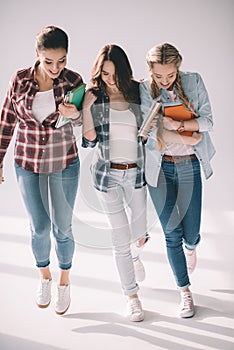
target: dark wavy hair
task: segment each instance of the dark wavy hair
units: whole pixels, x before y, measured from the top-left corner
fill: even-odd
[[[95,60],[92,68],[91,79],[91,83],[93,84],[93,88],[100,89],[105,89],[105,84],[102,79],[101,76],[103,65],[105,61],[110,61],[114,64],[115,68],[116,84],[118,88],[123,94],[124,98],[129,102],[139,103],[139,94],[137,91],[138,84],[133,78],[133,74],[131,66],[128,58],[126,54],[122,48],[114,44],[108,44],[103,47],[99,52]]]
[[[36,47],[38,51],[42,51],[48,49],[55,49],[62,48],[66,50],[67,53],[68,49],[68,37],[66,33],[61,29],[57,27],[53,26],[47,26],[42,29],[40,33],[36,36]]]

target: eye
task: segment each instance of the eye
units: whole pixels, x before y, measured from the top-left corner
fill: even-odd
[[[61,64],[65,62],[65,58],[59,61],[60,64],[61,62]]]
[[[169,78],[173,78],[174,76],[174,74],[170,75],[169,74]]]
[[[53,62],[47,61],[44,62],[48,65],[49,65]]]
[[[103,75],[107,76],[109,74],[106,72],[102,72]]]

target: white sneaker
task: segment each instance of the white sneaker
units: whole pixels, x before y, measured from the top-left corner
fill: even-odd
[[[64,285],[62,286],[58,285],[57,287],[57,291],[55,301],[55,312],[60,315],[64,314],[68,309],[70,305],[71,300],[70,295],[70,285]]]
[[[191,292],[181,292],[181,303],[179,309],[178,315],[182,318],[186,318],[193,317],[195,313],[195,310],[192,296]]]
[[[133,259],[133,262],[135,274],[136,281],[141,282],[145,279],[145,269],[143,264],[139,257],[139,255],[137,258]]]
[[[46,308],[49,306],[51,299],[51,292],[52,280],[46,279],[41,279],[39,285],[36,296],[36,302],[39,308]]]
[[[187,248],[184,249],[185,253],[186,260],[188,272],[190,275],[194,270],[195,269],[197,260],[196,255],[196,249],[192,250],[188,250]]]
[[[139,322],[144,320],[144,312],[143,312],[140,300],[137,298],[130,298],[132,299],[128,299],[127,304],[127,316],[129,320],[135,322]]]

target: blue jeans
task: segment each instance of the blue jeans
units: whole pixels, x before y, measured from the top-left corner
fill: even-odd
[[[178,163],[168,162],[163,159],[162,163],[157,187],[152,187],[148,185],[150,195],[159,218],[165,235],[168,259],[174,275],[177,285],[179,289],[186,289],[190,284],[183,247],[183,243],[187,249],[193,250],[200,241],[201,202],[202,196],[202,186],[200,168],[199,162],[196,158],[192,159],[188,158]]]
[[[78,156],[66,169],[52,173],[40,174],[35,173],[25,170],[15,163],[16,174],[19,186],[28,214],[30,222],[30,226],[32,237],[32,248],[35,258],[37,267],[41,268],[46,267],[50,264],[50,260],[51,240],[50,236],[51,228],[55,239],[55,247],[60,269],[67,270],[71,268],[74,251],[74,243],[72,231],[72,219],[73,211],[78,185],[79,172],[80,164]]]

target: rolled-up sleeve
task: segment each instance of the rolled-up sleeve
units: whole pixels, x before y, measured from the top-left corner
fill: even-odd
[[[197,80],[198,98],[198,108],[197,112],[199,117],[196,119],[199,125],[199,131],[202,132],[209,132],[213,130],[213,118],[208,94],[206,88],[202,79],[200,75],[197,72],[196,76]]]
[[[91,141],[87,139],[83,136],[82,139],[82,147],[85,148],[94,148],[96,145],[98,141],[98,140],[97,136],[94,140]]]

